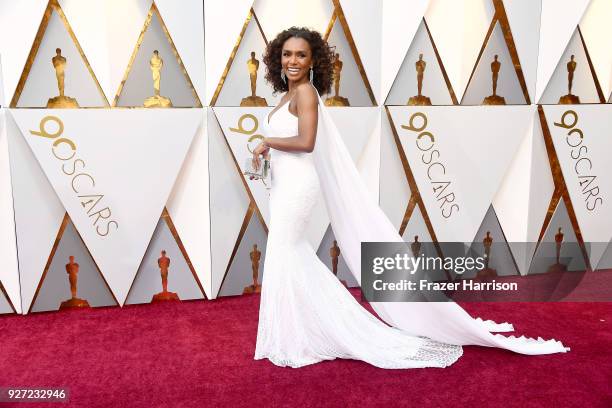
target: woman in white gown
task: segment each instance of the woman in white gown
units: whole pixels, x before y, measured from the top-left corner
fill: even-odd
[[[272,187],[270,191],[270,221],[263,276],[255,359],[267,358],[278,366],[299,367],[325,360],[344,358],[361,360],[382,368],[447,367],[462,355],[462,345],[478,345],[504,348],[525,354],[548,354],[570,350],[555,340],[508,337],[491,332],[513,331],[512,325],[473,318],[455,303],[396,303],[370,303],[383,322],[362,307],[319,258],[307,239],[305,232],[314,206],[322,192],[334,232],[351,272],[360,281],[360,243],[367,241],[403,242],[401,237],[367,192],[335,127],[318,96],[327,93],[331,88],[333,53],[317,31],[293,27],[280,33],[268,46],[264,60],[267,67],[266,78],[277,92],[285,92],[279,104],[267,118],[268,137],[254,150],[254,165],[259,167],[261,155],[271,155],[272,169]]]

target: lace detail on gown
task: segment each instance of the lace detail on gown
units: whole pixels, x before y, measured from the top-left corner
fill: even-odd
[[[270,191],[270,221],[262,285],[255,359],[267,358],[278,366],[300,367],[325,360],[340,358],[361,360],[382,368],[445,367],[455,362],[462,354],[462,347],[443,343],[423,337],[410,335],[399,329],[389,326],[362,307],[319,258],[304,234],[313,208],[320,195],[320,186],[312,155],[308,153],[290,153],[273,150],[272,154],[272,187]],[[269,118],[269,129],[276,137],[290,137],[297,135],[297,118],[288,111],[288,102]]]

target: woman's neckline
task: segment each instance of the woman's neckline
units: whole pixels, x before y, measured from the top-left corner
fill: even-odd
[[[291,102],[295,96],[295,95],[287,101],[282,104],[278,106],[270,112],[267,118],[267,120],[268,124],[269,124],[272,117],[282,108],[286,105],[288,108],[288,106]],[[292,116],[297,117],[294,115],[289,110],[289,112]]]

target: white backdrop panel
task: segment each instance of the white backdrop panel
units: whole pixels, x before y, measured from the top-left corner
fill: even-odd
[[[94,110],[85,112],[78,110],[12,110],[23,136],[28,143],[118,300],[122,304],[180,169],[188,149],[201,120],[202,109],[161,109],[157,110]],[[47,137],[37,136],[31,132],[44,131],[48,133]],[[63,124],[63,133],[59,133],[58,120]],[[58,119],[41,122],[50,115]],[[53,142],[49,136],[54,134],[57,139]],[[108,165],[111,156],[113,165]],[[164,171],[159,171],[161,165]]]

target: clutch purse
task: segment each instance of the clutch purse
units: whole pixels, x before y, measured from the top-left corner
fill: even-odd
[[[262,159],[259,168],[256,170],[253,165],[253,161],[252,158],[247,158],[245,162],[244,170],[244,174],[248,177],[252,177],[256,180],[262,180],[267,189],[271,188],[271,161],[268,159]]]

